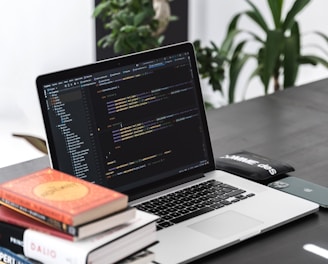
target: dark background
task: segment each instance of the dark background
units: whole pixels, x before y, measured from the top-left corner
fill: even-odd
[[[163,45],[167,45],[184,41],[186,41],[188,37],[188,0],[176,0],[171,2],[170,1],[171,10],[171,14],[178,17],[178,20],[170,23],[165,33],[165,37]],[[105,49],[96,46],[96,59],[99,60],[110,58],[116,56],[116,55],[113,51],[112,47]],[[99,19],[96,19],[96,43],[100,38],[108,33],[108,31],[105,31],[101,22]],[[99,0],[95,0],[95,6],[101,1]]]

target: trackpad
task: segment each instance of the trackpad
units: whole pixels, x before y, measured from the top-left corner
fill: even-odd
[[[223,239],[234,235],[250,229],[254,229],[254,228],[262,223],[261,221],[255,219],[234,211],[228,211],[218,215],[191,225],[188,227],[190,228],[207,235],[213,237],[217,239]]]

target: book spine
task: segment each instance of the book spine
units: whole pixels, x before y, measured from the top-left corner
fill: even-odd
[[[37,262],[35,262],[26,258],[25,256],[17,254],[6,248],[0,246],[0,263],[11,264],[33,264]]]
[[[58,220],[54,219],[42,214],[18,204],[3,198],[0,198],[0,203],[7,207],[8,207],[16,211],[34,219],[50,226],[65,233],[75,237],[78,236],[78,228],[71,225],[66,224]]]
[[[76,243],[64,240],[33,230],[26,230],[23,237],[24,243],[24,255],[29,258],[34,259],[43,263],[55,263],[68,264],[77,263],[75,264],[83,263],[87,263],[88,251],[84,246],[80,246]]]
[[[24,245],[23,240],[23,236],[26,229],[22,227],[18,227],[4,222],[0,222],[0,245],[18,254],[23,254],[23,249]]]
[[[37,217],[39,213],[42,216],[46,216],[50,218],[64,223],[68,225],[72,225],[72,218],[67,214],[66,214],[62,211],[55,210],[54,208],[50,208],[46,205],[34,203],[30,201],[27,197],[23,196],[19,196],[18,194],[14,193],[9,190],[2,188],[0,188],[0,201],[4,204],[12,203],[13,204],[32,211],[36,213]]]

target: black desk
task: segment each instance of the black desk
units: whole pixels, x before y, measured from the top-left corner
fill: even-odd
[[[298,87],[293,88],[267,96],[212,110],[207,113],[214,153],[218,156],[244,149],[256,153],[280,160],[285,160],[296,168],[294,175],[328,187],[328,79]],[[284,226],[226,249],[213,254],[194,263],[267,263],[327,263],[327,260],[316,256],[303,250],[303,246],[309,242],[328,249],[328,209],[322,209],[317,213],[306,217]],[[46,157],[0,169],[0,182],[10,178],[20,176],[46,166],[50,163]]]
[[[295,167],[296,171],[290,174],[328,187],[328,79],[306,85],[292,88],[267,96],[224,107],[207,113],[214,153],[216,157],[244,149],[276,159],[286,161]],[[303,250],[303,245],[311,242],[328,250],[328,209],[321,209],[317,213],[294,222],[214,254],[194,263],[263,263],[267,264],[274,263],[328,263],[328,259],[324,259]]]

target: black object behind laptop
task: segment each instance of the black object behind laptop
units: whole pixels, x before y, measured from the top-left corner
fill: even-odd
[[[215,160],[216,168],[221,170],[226,171],[231,173],[257,182],[263,184],[267,184],[281,178],[286,177],[286,174],[295,170],[291,165],[285,162],[276,160],[257,154],[247,151],[243,150],[243,151],[236,152],[229,154],[224,155],[220,157]]]

